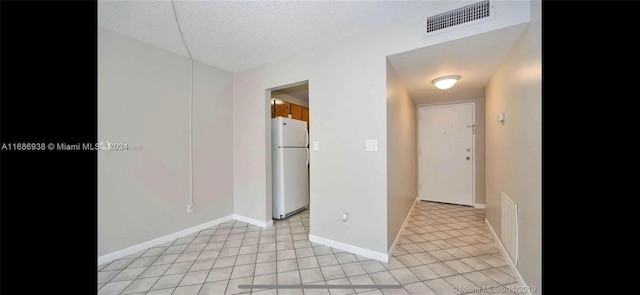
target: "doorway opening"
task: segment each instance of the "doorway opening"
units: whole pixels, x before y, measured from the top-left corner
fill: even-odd
[[[267,162],[268,186],[270,190],[271,198],[267,198],[267,208],[271,208],[270,213],[275,224],[283,223],[303,225],[305,232],[291,233],[307,239],[309,233],[310,175],[311,166],[309,146],[309,133],[310,129],[309,110],[309,85],[308,81],[295,83],[266,90],[269,108],[267,142],[268,158]]]

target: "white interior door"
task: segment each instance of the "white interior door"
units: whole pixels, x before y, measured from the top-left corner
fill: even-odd
[[[473,124],[473,104],[456,104],[443,106],[420,108],[420,130],[419,193],[422,200],[468,205],[473,205]]]

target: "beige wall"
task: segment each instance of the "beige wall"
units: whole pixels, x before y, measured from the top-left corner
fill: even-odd
[[[391,248],[407,216],[412,205],[417,197],[417,148],[416,106],[398,75],[391,64],[387,61],[387,115],[387,235],[387,251]]]
[[[500,234],[500,195],[502,191],[518,204],[519,224],[519,262],[517,268],[527,284],[536,287],[540,295],[541,287],[541,118],[541,3],[535,0],[531,5],[531,23],[520,39],[491,79],[486,90],[486,114],[487,120],[486,133],[486,174],[487,218],[498,235]],[[503,125],[496,121],[499,112],[506,112],[506,119]]]
[[[232,74],[198,62],[194,63],[193,142],[193,194],[194,212],[187,215],[186,206],[189,200],[189,86],[190,64],[189,59],[104,28],[98,27],[98,140],[143,145],[140,151],[98,152],[98,255],[100,256],[219,218],[233,214],[232,87]]]
[[[310,190],[310,230],[312,235],[386,254],[388,249],[387,212],[387,99],[386,90],[387,56],[529,21],[529,3],[520,1],[497,1],[495,5],[496,19],[423,38],[423,15],[418,15],[360,34],[234,74],[233,125],[234,206],[236,214],[262,221],[271,220],[271,172],[268,166],[270,157],[270,111],[269,96],[265,90],[309,80],[309,96],[310,120],[313,125],[309,139],[320,143],[320,151],[311,151]],[[365,152],[365,139],[377,139],[379,152]],[[350,225],[344,225],[340,219],[345,211],[350,214]],[[468,2],[447,3],[449,10],[454,5],[464,6]],[[436,14],[443,11],[431,11]]]
[[[474,117],[476,126],[475,129],[475,170],[474,168],[475,176],[475,204],[485,204],[485,98],[476,98],[474,99],[463,99],[450,101],[429,103],[427,104],[420,104],[418,107],[434,106],[452,104],[474,102]]]

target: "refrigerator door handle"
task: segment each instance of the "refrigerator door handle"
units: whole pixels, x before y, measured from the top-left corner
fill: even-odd
[[[307,129],[305,127],[305,147],[308,147],[309,145],[309,134]]]
[[[307,161],[306,166],[307,170],[309,168],[310,158],[309,141],[310,140],[309,135],[308,129],[305,128],[305,144],[307,155]]]

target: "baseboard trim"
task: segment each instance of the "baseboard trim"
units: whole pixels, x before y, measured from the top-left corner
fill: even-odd
[[[254,219],[240,215],[236,214],[233,214],[233,218],[239,221],[245,222],[254,225],[264,228],[269,227],[273,225],[273,220],[266,221],[262,221]]]
[[[493,228],[486,217],[485,222],[491,234],[496,241],[499,247],[501,254],[505,257],[508,264],[512,271],[516,275],[517,283],[524,287],[523,290],[528,290],[530,289],[524,280],[516,267],[507,252],[504,246],[501,241],[498,237]],[[528,291],[524,294],[529,295],[533,294]]]
[[[152,247],[177,239],[182,237],[222,223],[233,219],[255,225],[265,228],[273,225],[273,220],[265,221],[261,221],[236,214],[232,214],[221,218],[207,222],[173,233],[148,241],[123,249],[106,254],[98,257],[98,266],[124,257]]]
[[[404,229],[405,229],[412,211],[415,205],[419,200],[419,196],[413,203],[409,211],[408,212],[406,217],[393,243],[389,249],[387,255],[387,257],[391,257],[392,253],[400,238]]]
[[[474,208],[480,209],[484,209],[486,208],[486,204],[475,203],[474,206]]]
[[[388,264],[388,258],[389,256],[385,253],[378,252],[356,246],[344,243],[321,237],[309,234],[309,241],[321,244],[359,255],[365,257],[383,262]]]
[[[148,241],[123,249],[106,254],[98,257],[98,266],[138,252],[188,235],[222,223],[234,219],[234,214],[210,221],[176,232]]]

